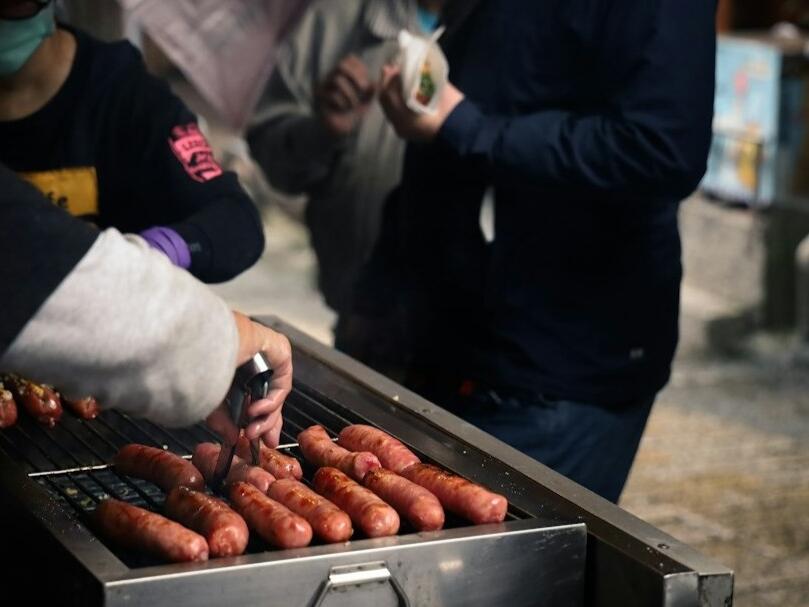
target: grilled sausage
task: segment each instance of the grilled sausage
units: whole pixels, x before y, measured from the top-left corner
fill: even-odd
[[[324,541],[328,543],[336,543],[346,541],[354,534],[350,517],[331,502],[315,492],[299,481],[292,479],[280,479],[271,485],[268,495],[272,498],[306,519],[312,527],[315,534]]]
[[[274,449],[267,447],[260,442],[260,459],[259,466],[271,474],[277,479],[288,478],[301,479],[303,475],[302,469],[300,463],[295,457],[285,455]],[[237,444],[237,455],[241,458],[248,461],[252,461],[252,456],[249,442],[246,438],[242,437]]]
[[[313,530],[306,520],[283,505],[265,495],[252,485],[242,482],[238,482],[231,485],[230,494],[230,500],[234,507],[245,519],[248,525],[266,541],[275,546],[282,548],[295,548],[307,546],[311,542]]]
[[[115,499],[108,499],[100,503],[95,512],[93,519],[101,535],[126,548],[147,553],[162,559],[173,562],[204,561],[208,559],[208,545],[204,537],[158,514]]]
[[[428,490],[387,469],[381,468],[370,471],[365,477],[364,485],[393,507],[418,531],[430,531],[442,529],[445,518],[444,511],[437,497]]]
[[[16,403],[11,392],[5,389],[3,383],[0,382],[0,429],[12,426],[17,422],[18,413]]]
[[[222,501],[210,495],[181,486],[175,488],[169,493],[165,503],[166,515],[187,527],[203,535],[207,541],[210,557],[236,556],[243,553],[248,542],[249,534],[247,526],[243,518]]]
[[[383,467],[390,469],[397,473],[412,464],[419,463],[420,459],[401,442],[388,434],[371,426],[358,424],[345,427],[340,433],[338,439],[338,444],[351,451],[370,451],[378,457]]]
[[[369,470],[378,469],[381,465],[378,459],[372,452],[352,452],[338,445],[334,444],[326,431],[322,426],[314,425],[301,432],[297,437],[300,448],[305,458],[317,467],[333,467],[337,468],[355,480],[361,482]]]
[[[372,492],[351,479],[342,472],[333,467],[323,467],[318,470],[314,477],[313,484],[316,491],[334,503],[348,514],[356,525],[369,537],[377,537],[393,535],[399,530],[400,521],[397,512]]]
[[[131,476],[147,480],[159,486],[167,493],[175,487],[183,485],[200,491],[204,486],[203,476],[193,464],[173,453],[160,449],[138,444],[129,444],[120,449],[114,459],[114,464],[118,472]]]
[[[490,491],[481,486],[434,466],[427,464],[417,464],[407,468],[401,472],[402,476],[432,492],[446,509],[476,524],[501,522],[505,519],[508,503],[505,497]]]
[[[4,380],[9,391],[11,391],[16,402],[20,406],[40,423],[53,428],[64,413],[59,394],[49,386],[42,384],[38,384],[16,375],[7,375]]]
[[[233,462],[224,483],[229,484],[239,481],[247,482],[253,485],[265,494],[275,479],[270,473],[263,469],[249,464],[235,455]],[[193,452],[192,462],[202,473],[206,481],[210,484],[213,478],[221,446],[214,443],[199,443]]]
[[[87,397],[75,400],[63,398],[63,402],[67,405],[70,410],[79,417],[86,420],[94,419],[100,412],[100,406],[94,397]]]

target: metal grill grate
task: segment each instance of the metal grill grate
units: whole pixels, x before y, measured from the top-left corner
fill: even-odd
[[[115,410],[105,410],[93,421],[82,420],[66,409],[61,421],[53,428],[44,427],[23,414],[15,426],[0,432],[0,447],[19,463],[25,472],[84,522],[100,501],[110,496],[157,512],[161,511],[166,496],[162,490],[149,482],[117,474],[110,462],[121,446],[131,442],[159,447],[188,459],[199,442],[220,442],[220,438],[203,423],[187,428],[169,430],[145,420],[137,420]],[[279,450],[300,460],[304,471],[304,482],[308,482],[316,470],[304,460],[297,446],[296,437],[300,431],[314,424],[321,424],[334,438],[345,425],[366,422],[336,403],[323,404],[296,386],[284,406],[284,423]],[[155,561],[109,546],[129,567],[154,565]],[[259,552],[274,549],[252,537],[247,552]],[[465,526],[464,522],[448,516],[447,528]],[[510,512],[510,519],[527,517],[516,512]],[[403,526],[401,533],[407,533],[407,527]]]

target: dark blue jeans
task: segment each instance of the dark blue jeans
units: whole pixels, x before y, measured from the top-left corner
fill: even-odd
[[[607,408],[587,403],[547,399],[535,396],[526,398],[505,397],[491,390],[464,397],[454,397],[450,403],[438,402],[460,417],[569,478],[613,502],[617,502],[626,481],[655,397],[618,407]]]

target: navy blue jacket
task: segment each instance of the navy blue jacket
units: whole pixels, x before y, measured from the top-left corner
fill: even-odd
[[[677,221],[678,202],[694,190],[704,173],[711,135],[715,57],[715,0],[485,0],[444,43],[450,66],[450,79],[466,96],[431,144],[409,146],[401,188],[390,199],[378,253],[403,281],[395,292],[411,294],[407,301],[415,369],[431,374],[472,379],[490,384],[608,405],[654,395],[667,381],[677,340],[681,255]],[[489,186],[496,192],[495,241],[486,245],[479,227],[480,200]]]

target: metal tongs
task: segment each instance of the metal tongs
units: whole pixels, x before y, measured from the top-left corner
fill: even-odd
[[[212,489],[218,493],[222,492],[224,482],[230,471],[241,431],[247,426],[250,420],[247,413],[250,405],[255,401],[266,397],[269,389],[270,379],[272,372],[266,359],[263,354],[258,353],[251,360],[237,368],[233,383],[225,399],[226,405],[231,419],[239,430],[236,440],[233,444],[228,443],[226,438],[222,443],[211,483]],[[250,440],[252,465],[259,465],[260,461],[259,439]]]

